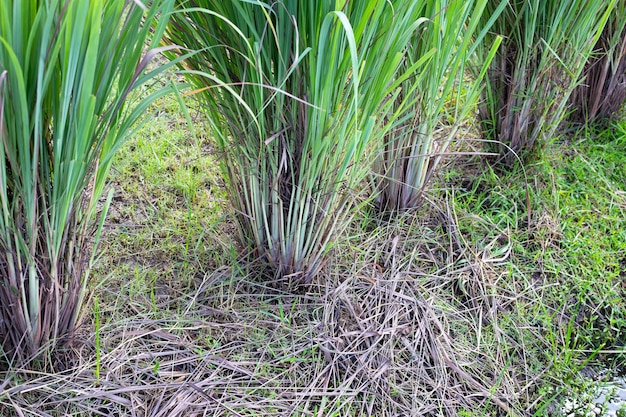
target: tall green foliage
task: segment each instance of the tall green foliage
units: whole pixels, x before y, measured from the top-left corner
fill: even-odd
[[[428,20],[412,38],[407,56],[403,64],[406,69],[423,59],[426,63],[418,76],[408,79],[402,83],[402,90],[396,102],[395,110],[401,114],[385,140],[384,147],[376,167],[378,175],[378,190],[377,199],[379,207],[384,210],[405,210],[416,206],[427,182],[431,178],[448,146],[458,133],[459,126],[464,123],[479,97],[485,72],[492,59],[501,39],[496,36],[474,79],[465,78],[465,70],[475,49],[481,44],[491,25],[503,8],[506,2],[492,12],[487,23],[480,22],[488,0],[437,0],[424,3],[421,15]],[[441,121],[445,113],[453,122],[442,128]],[[448,102],[454,104],[445,108]]]
[[[568,98],[576,86],[584,66],[604,26],[615,0],[606,1],[574,0],[570,1],[520,0],[509,0],[508,5],[496,21],[487,39],[501,35],[503,42],[488,72],[485,99],[480,109],[480,116],[487,138],[497,143],[493,148],[503,156],[506,163],[511,164],[516,160],[516,154],[524,157],[552,138],[560,123],[568,116]],[[499,5],[499,1],[490,0],[482,19],[487,20]],[[488,53],[483,49],[482,57]]]
[[[595,48],[583,71],[580,83],[572,94],[570,101],[575,110],[572,115],[572,119],[576,122],[585,122],[610,118],[615,116],[626,100],[626,0],[617,0],[614,8]]]
[[[126,103],[129,94],[159,70],[146,73],[146,67],[156,50],[144,54],[144,47],[152,37],[151,46],[155,48],[164,29],[165,19],[151,30],[150,26],[158,15],[165,15],[174,6],[171,0],[157,0],[147,3],[149,7],[122,0],[0,0],[0,344],[10,360],[23,361],[52,346],[74,329],[108,202],[102,207],[99,203],[113,154],[158,93],[142,101]],[[95,222],[99,211],[99,229]]]
[[[323,265],[332,244],[350,216],[357,185],[368,173],[367,148],[381,138],[388,123],[395,115],[390,112],[398,84],[416,70],[416,66],[398,72],[405,48],[420,23],[418,16],[424,1],[404,0],[340,1],[330,0],[315,1],[283,0],[270,3],[254,0],[196,0],[181,2],[185,9],[172,17],[168,41],[197,52],[186,60],[187,74],[210,119],[218,148],[223,153],[225,169],[243,240],[251,245],[257,256],[265,258],[279,277],[298,282],[308,282]]]

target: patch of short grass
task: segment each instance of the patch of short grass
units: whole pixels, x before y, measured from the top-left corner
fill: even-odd
[[[221,263],[223,256],[229,257],[230,239],[222,230],[228,227],[226,217],[226,199],[215,154],[208,140],[203,120],[197,116],[193,117],[194,127],[190,128],[176,97],[165,97],[153,105],[153,115],[119,151],[114,162],[111,185],[116,191],[106,225],[105,240],[95,275],[95,281],[102,280],[103,287],[115,289],[113,295],[125,292],[131,301],[144,298],[153,304],[160,298],[176,298],[184,293],[195,279]]]
[[[505,173],[496,172],[489,166],[481,162],[474,163],[473,176],[471,165],[465,175],[448,177],[456,190],[452,204],[456,211],[458,233],[473,251],[485,259],[491,259],[508,251],[508,256],[498,263],[497,270],[508,270],[508,274],[500,276],[499,286],[510,290],[516,301],[498,313],[501,326],[516,345],[523,348],[528,373],[538,377],[534,397],[538,410],[543,410],[558,393],[566,390],[580,393],[593,387],[581,377],[580,371],[594,364],[604,367],[623,367],[625,359],[623,348],[626,342],[626,289],[623,281],[626,274],[626,195],[623,188],[626,181],[626,139],[624,125],[616,124],[601,132],[583,131],[568,139],[564,138],[547,149],[542,161],[526,169]]]
[[[547,204],[552,203],[550,208],[558,223],[553,240],[542,252],[543,268],[554,275],[563,285],[561,289],[562,301],[567,299],[570,306],[568,315],[573,317],[575,324],[573,337],[577,348],[584,350],[609,350],[623,347],[626,342],[626,287],[624,283],[626,271],[626,138],[623,125],[616,124],[599,133],[589,131],[583,132],[569,143],[562,145],[563,153],[549,155],[546,164],[552,164],[553,172],[551,185],[542,190],[540,196]]]

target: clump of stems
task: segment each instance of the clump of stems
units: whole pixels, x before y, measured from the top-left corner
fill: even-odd
[[[425,2],[420,13],[427,21],[412,38],[403,67],[408,68],[421,60],[426,61],[418,75],[402,83],[402,90],[396,101],[395,109],[401,115],[384,140],[384,147],[375,169],[378,175],[377,188],[377,203],[380,210],[401,211],[415,207],[419,202],[424,188],[435,172],[450,143],[456,137],[460,125],[465,122],[471,110],[475,108],[482,86],[482,80],[501,39],[496,37],[476,76],[472,79],[465,77],[465,70],[477,46],[481,44],[489,28],[504,6],[504,2],[492,12],[490,19],[486,22],[480,21],[488,0],[440,0]],[[441,122],[445,114],[451,122],[444,127]]]
[[[618,0],[594,50],[584,69],[581,82],[573,92],[570,101],[575,110],[572,115],[572,121],[580,123],[608,119],[616,116],[626,99],[626,1]]]
[[[554,136],[555,131],[568,115],[568,99],[580,79],[580,75],[602,31],[615,1],[608,2],[577,0],[568,2],[536,0],[510,0],[507,7],[497,19],[487,39],[501,34],[503,41],[487,74],[487,83],[483,103],[480,107],[480,116],[486,137],[494,143],[493,149],[499,152],[507,166],[512,164],[519,158],[528,158]],[[490,1],[483,18],[487,20],[499,2]]]
[[[66,336],[70,335],[75,327],[110,196],[104,205],[99,203],[114,153],[139,119],[150,102],[163,92],[130,104],[125,101],[134,89],[143,84],[159,70],[146,73],[145,68],[156,52],[143,53],[145,46],[156,47],[165,25],[164,21],[151,28],[157,16],[167,15],[174,2],[156,0],[142,4],[119,0],[28,0],[0,0],[0,345],[11,362],[24,363],[36,355],[48,351]]]
[[[406,44],[421,22],[417,17],[424,1],[404,0],[341,1],[329,0],[316,1],[284,0],[277,2],[198,0],[181,2],[184,9],[172,17],[168,41],[196,52],[185,60],[186,74],[208,114],[217,146],[222,153],[231,199],[236,211],[242,239],[252,247],[255,254],[270,264],[277,278],[299,283],[308,283],[324,264],[332,244],[344,227],[350,215],[358,184],[366,177],[370,166],[366,150],[381,138],[388,123],[395,116],[390,112],[398,84],[416,68],[404,68],[404,74],[398,74]]]

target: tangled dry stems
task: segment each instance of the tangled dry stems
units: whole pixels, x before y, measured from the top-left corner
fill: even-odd
[[[15,369],[4,375],[0,396],[0,414],[41,416],[77,415],[108,416],[286,416],[353,415],[357,416],[456,415],[465,410],[492,415],[523,415],[534,394],[537,378],[526,371],[523,343],[499,323],[500,313],[535,298],[526,291],[501,285],[500,260],[487,251],[465,245],[449,209],[423,216],[405,215],[398,221],[380,223],[366,236],[358,236],[360,252],[347,248],[305,294],[287,293],[254,281],[253,275],[242,276],[226,268],[207,274],[187,297],[164,298],[143,310],[129,307],[127,312],[102,311],[100,370],[96,378],[95,336],[86,328],[66,355],[74,359],[70,368],[38,373]],[[347,265],[354,265],[349,272],[340,272]]]

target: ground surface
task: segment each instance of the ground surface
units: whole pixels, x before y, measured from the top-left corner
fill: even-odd
[[[154,106],[154,117],[120,150],[111,178],[116,191],[84,315],[84,324],[62,361],[52,357],[42,373],[14,370],[0,385],[0,415],[237,416],[439,416],[558,415],[561,405],[571,398],[592,399],[592,379],[583,376],[597,371],[596,362],[609,369],[623,368],[626,324],[626,125],[616,123],[607,128],[564,135],[548,147],[542,161],[511,173],[496,172],[481,156],[450,157],[420,210],[387,220],[366,209],[359,213],[344,236],[339,237],[330,263],[311,286],[296,292],[271,286],[262,279],[262,266],[247,259],[238,240],[218,162],[220,158],[211,145],[209,132],[194,104],[189,102],[190,127],[175,98],[166,98]],[[589,404],[581,400],[579,416]],[[463,145],[480,149],[478,141]]]

